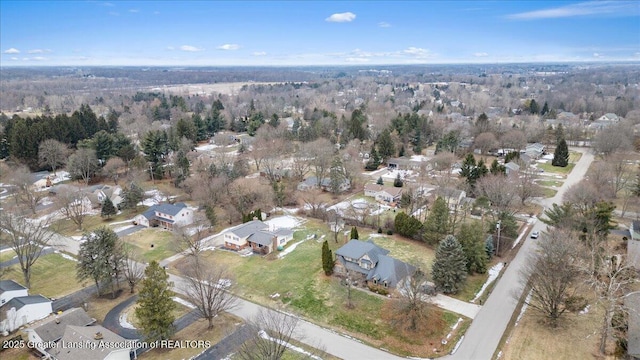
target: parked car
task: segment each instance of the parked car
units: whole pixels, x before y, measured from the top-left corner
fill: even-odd
[[[533,239],[537,239],[539,236],[539,231],[535,231],[531,233],[530,237]]]

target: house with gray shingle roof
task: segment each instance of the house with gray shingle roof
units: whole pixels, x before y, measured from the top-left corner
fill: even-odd
[[[633,359],[640,359],[640,290],[629,294],[625,297],[624,302],[625,307],[628,312],[627,347],[627,353]]]
[[[21,296],[13,298],[0,307],[0,332],[11,332],[31,322],[45,318],[52,312],[52,304],[51,300],[41,295],[34,295],[30,296]]]
[[[134,217],[134,223],[149,227],[155,227],[159,226],[168,229],[172,229],[184,226],[193,223],[193,210],[188,208],[186,204],[182,203],[171,204],[167,203],[162,203],[164,204],[153,205],[145,212]]]
[[[336,251],[336,260],[334,270],[334,274],[341,277],[350,277],[352,281],[360,279],[364,283],[383,286],[386,288],[394,288],[406,278],[411,275],[416,271],[416,267],[389,256],[389,250],[380,247],[370,240],[364,241],[353,239]]]
[[[131,358],[132,346],[133,342],[129,341],[107,329],[99,325],[94,326],[67,326],[58,346],[52,348],[49,352],[50,356],[58,360],[80,360],[93,359],[128,360]],[[81,344],[84,346],[77,346]]]
[[[0,306],[6,303],[15,297],[28,296],[28,289],[20,284],[12,280],[0,280]]]
[[[242,250],[250,247],[255,252],[264,254],[268,254],[275,250],[277,247],[284,246],[293,238],[293,231],[289,229],[276,229],[270,230],[267,224],[259,220],[253,220],[237,226],[228,230],[224,234],[225,247],[234,250]]]
[[[95,323],[97,321],[92,318],[81,308],[73,308],[63,312],[53,315],[37,323],[25,330],[29,341],[34,344],[36,349],[45,356],[49,355],[47,351],[50,348],[63,337],[66,327],[70,325],[79,326],[87,326]]]

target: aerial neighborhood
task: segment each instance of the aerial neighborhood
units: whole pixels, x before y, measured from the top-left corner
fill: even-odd
[[[0,359],[436,359],[640,359],[640,68],[637,59],[617,62],[598,55],[594,62],[475,61],[494,56],[480,51],[467,63],[431,62],[441,54],[422,48],[375,52],[359,50],[331,53],[320,64],[290,65],[286,56],[239,44],[163,46],[177,63],[127,66],[98,66],[66,63],[32,66],[47,59],[59,59],[57,51],[8,44],[14,31],[2,24],[0,68]],[[115,22],[149,14],[165,20],[169,10],[123,9],[124,2],[104,5]],[[327,29],[370,21],[363,13],[332,13],[320,20]],[[214,51],[220,58],[253,53],[249,66],[211,62],[180,63],[191,56],[206,58]],[[380,20],[371,36],[387,41],[383,31],[399,31],[400,24]],[[211,3],[165,3],[178,9],[211,8]],[[537,19],[547,13],[508,14],[509,21]],[[565,14],[579,4],[557,7]],[[299,53],[298,60],[320,55]]]

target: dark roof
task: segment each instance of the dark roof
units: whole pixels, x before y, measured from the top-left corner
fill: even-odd
[[[142,217],[143,216],[149,220],[154,219],[155,217],[155,213],[154,206],[153,206],[148,209],[148,210],[143,213],[142,212]]]
[[[83,326],[87,326],[93,324],[96,320],[91,318],[82,308],[72,308],[59,315],[51,316],[46,319],[39,324],[27,330],[34,331],[40,338],[44,342],[56,341],[62,338],[66,328],[68,325]]]
[[[51,300],[41,295],[33,295],[27,296],[15,297],[0,307],[0,311],[4,311],[15,307],[17,311],[18,310],[27,305],[34,304],[51,302]]]
[[[238,226],[229,231],[239,237],[244,238],[255,233],[255,232],[269,228],[268,225],[261,221],[257,220],[253,220]]]
[[[182,209],[187,207],[186,204],[182,203],[171,204],[163,203],[165,204],[154,205],[156,206],[152,207],[155,211],[165,214],[173,216],[177,215]]]
[[[268,246],[273,244],[273,239],[276,235],[274,233],[266,231],[257,231],[248,237],[247,241],[265,246]]]
[[[340,248],[336,251],[336,255],[347,257],[355,259],[359,259],[366,254],[373,263],[377,263],[379,255],[387,255],[390,251],[378,246],[370,240],[366,241],[367,242],[354,239],[352,239],[346,244]]]
[[[121,350],[123,348],[113,348],[109,346],[100,346],[100,342],[108,345],[118,343],[127,344],[126,339],[101,326],[98,325],[94,326],[67,326],[62,339],[63,342],[69,344],[82,344],[87,346],[77,347],[71,347],[67,348],[60,346],[51,349],[50,353],[55,358],[59,360],[76,360],[99,359],[103,359],[113,352]],[[96,333],[101,333],[102,340],[95,340]]]
[[[4,293],[6,291],[10,291],[23,290],[27,289],[27,288],[16,282],[12,280],[0,280],[0,294]]]
[[[629,355],[636,357],[640,357],[640,291],[639,291],[628,294],[625,298],[624,302],[629,314],[627,336],[627,342],[628,346],[627,351]]]
[[[378,258],[378,262],[376,267],[372,269],[368,275],[367,280],[376,280],[380,283],[386,282],[389,287],[396,287],[397,283],[408,276],[412,275],[416,269],[415,267],[402,261],[396,259],[385,255],[380,255]]]

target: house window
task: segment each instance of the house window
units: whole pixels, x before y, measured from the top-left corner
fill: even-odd
[[[388,288],[388,284],[387,281],[384,281],[383,286],[386,288]]]
[[[374,286],[375,285],[379,284],[378,283],[377,279],[373,279]]]

